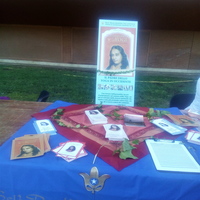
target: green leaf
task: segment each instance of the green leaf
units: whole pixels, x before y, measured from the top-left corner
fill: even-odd
[[[124,151],[120,152],[119,157],[122,159],[132,158],[133,159],[138,159],[138,157],[137,157],[132,154],[132,150],[126,150],[128,151]]]
[[[133,140],[132,143],[138,145],[139,144],[139,140]]]
[[[162,110],[161,113],[162,115],[171,114],[169,113],[171,112],[167,111]]]
[[[159,117],[161,117],[161,113],[160,110],[156,110],[155,113],[156,111],[156,116]]]
[[[152,117],[162,117],[164,115],[169,114],[171,113],[167,111],[157,110],[152,109],[154,108],[149,108],[149,110],[146,115],[146,118],[147,116],[150,120]]]
[[[133,149],[131,145],[130,145],[128,140],[126,139],[125,139],[122,144],[123,151],[132,150]]]
[[[59,122],[58,120],[58,125],[65,127],[66,126],[63,122]]]
[[[115,112],[112,114],[116,117],[120,117],[121,115],[116,112]]]
[[[117,153],[120,153],[120,149],[118,149],[114,151],[113,154],[113,155]]]
[[[74,127],[79,128],[82,126],[79,124],[78,124]]]

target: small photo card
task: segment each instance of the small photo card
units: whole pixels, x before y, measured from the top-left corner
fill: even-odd
[[[77,158],[64,157],[61,155],[57,154],[57,157],[60,157],[64,159],[65,161],[70,162],[71,162],[77,159],[85,156],[88,155],[86,151],[83,149],[80,153]]]
[[[36,120],[33,124],[35,128],[37,133],[39,134],[44,133],[50,133],[48,134],[53,135],[57,134],[56,130],[52,123],[49,119],[45,119],[41,120]]]
[[[106,138],[110,139],[108,140],[117,141],[123,141],[124,139],[128,139],[129,141],[129,139],[123,128],[123,126],[119,124],[107,124],[103,125],[106,132],[105,137]]]
[[[186,136],[186,138],[188,142],[200,145],[200,132],[198,131],[193,130],[189,130]]]
[[[103,124],[107,123],[107,119],[102,113],[97,110],[86,110],[85,113],[89,119],[92,124]]]
[[[87,155],[87,153],[84,148],[85,147],[85,143],[82,143],[78,141],[67,141],[69,142],[61,143],[60,146],[52,150],[55,154],[56,152],[56,156],[61,157],[68,162],[70,162],[74,160],[82,157]]]
[[[143,127],[145,126],[144,119],[143,115],[137,115],[129,114],[125,114],[124,117],[124,122],[126,126],[134,126]]]

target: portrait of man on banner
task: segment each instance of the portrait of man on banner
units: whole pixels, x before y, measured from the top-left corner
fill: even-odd
[[[100,38],[101,42],[100,53],[101,51],[100,58],[100,66],[99,64],[100,69],[98,70],[103,71],[118,72],[118,75],[120,71],[123,75],[128,75],[128,76],[132,75],[132,74],[134,67],[134,51],[133,47],[134,41],[134,34],[135,34],[133,30],[129,28],[124,28],[122,29],[118,28],[106,27],[102,27],[101,30],[102,34]]]

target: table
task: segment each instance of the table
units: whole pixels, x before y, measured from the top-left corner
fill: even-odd
[[[45,156],[35,158],[10,161],[11,143],[14,138],[27,134],[32,134],[36,133],[33,125],[34,119],[32,119],[21,128],[7,141],[0,147],[0,199],[25,200],[31,199],[38,200],[109,200],[113,199],[118,200],[166,200],[200,200],[200,195],[199,191],[200,185],[200,174],[190,173],[176,173],[164,171],[157,171],[149,154],[135,163],[127,167],[120,171],[119,172],[99,158],[97,158],[95,164],[91,163],[93,162],[94,155],[88,152],[88,156],[79,159],[69,163],[58,157],[57,158],[53,152],[46,153]],[[105,182],[104,188],[98,192],[93,193],[86,190],[84,185],[84,181],[80,173],[85,173],[90,174],[90,169],[96,165],[100,176],[107,174],[111,175]],[[50,137],[50,144],[52,148],[57,147],[59,143],[67,141],[67,139],[58,134]],[[63,106],[68,106],[74,104],[61,101],[57,101],[42,111],[44,111]],[[176,114],[178,109],[172,108],[172,114]],[[200,150],[199,146],[195,145],[198,154],[200,155]],[[184,140],[184,134],[177,139]]]
[[[0,114],[1,112],[0,119],[0,145],[4,142],[12,135],[22,126],[31,119],[31,115],[34,113],[38,112],[53,103],[47,102],[40,102],[26,101],[6,100],[0,100]]]

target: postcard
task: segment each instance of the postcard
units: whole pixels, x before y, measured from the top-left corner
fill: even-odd
[[[69,142],[62,143],[56,148],[52,150],[55,154],[56,152],[56,156],[63,158],[65,161],[70,162],[74,160],[82,157],[87,155],[87,153],[84,148],[85,144],[78,141],[67,141]]]
[[[83,149],[77,157],[75,158],[64,157],[64,156],[57,154],[56,156],[63,158],[65,161],[70,162],[71,162],[77,159],[85,156],[88,155],[86,151]]]
[[[129,139],[123,128],[123,126],[119,124],[106,124],[104,125],[103,125],[106,132],[105,137],[106,138],[110,139],[108,140],[118,141],[122,141],[126,138],[127,139]]]
[[[58,154],[62,156],[63,157],[73,158],[77,158],[80,153],[84,147],[85,145],[85,144],[80,142],[74,141],[70,141],[68,142],[67,142],[63,145],[62,145],[60,149],[57,153]]]

